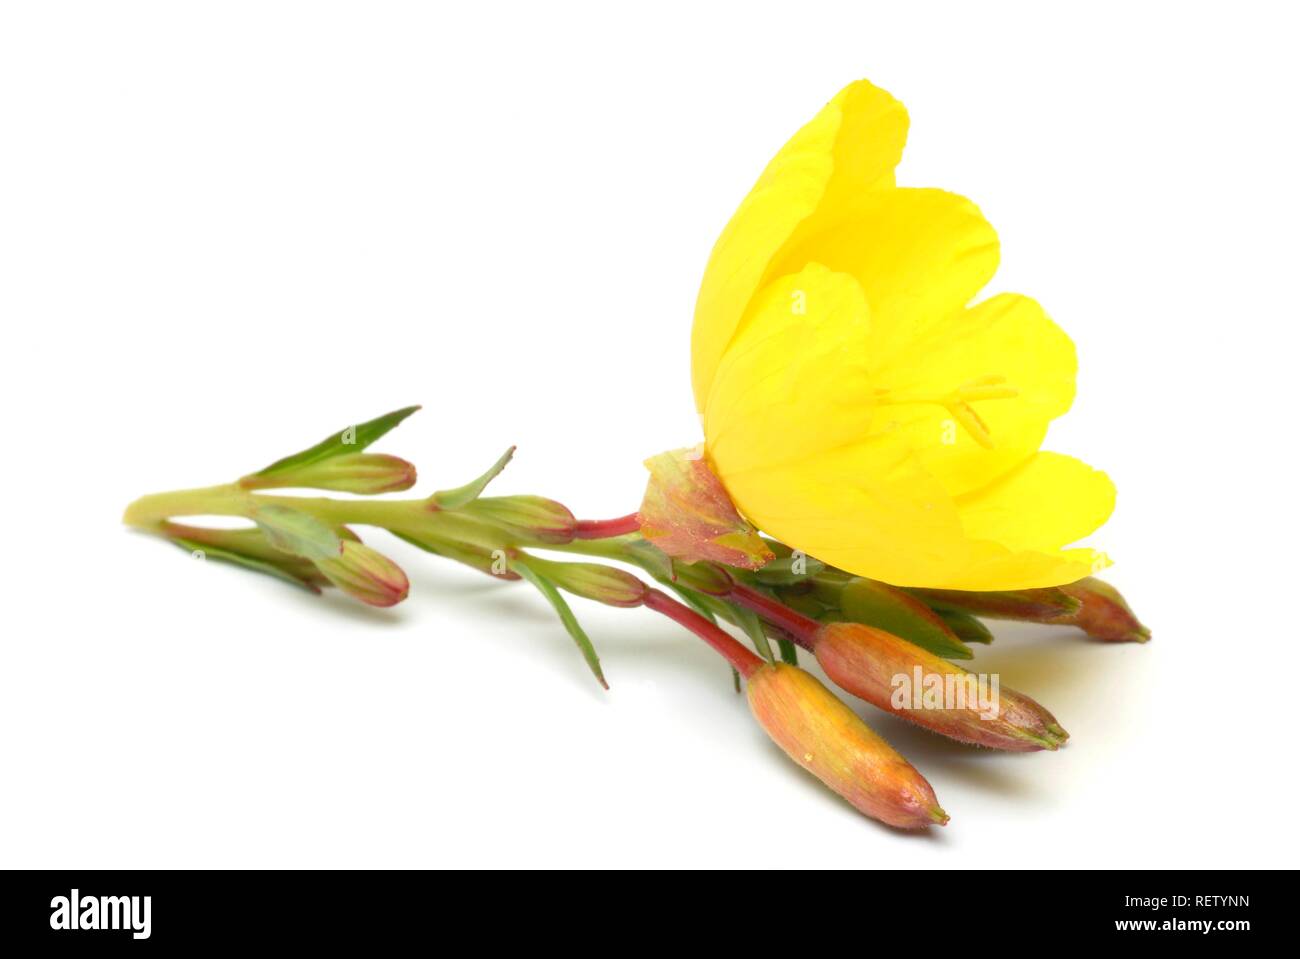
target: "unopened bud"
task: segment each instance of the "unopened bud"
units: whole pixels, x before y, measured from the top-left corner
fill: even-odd
[[[530,555],[527,563],[562,589],[573,594],[612,606],[629,608],[643,605],[648,589],[647,585],[634,575],[618,568],[591,563],[577,562],[551,562]]]
[[[915,588],[907,590],[937,610],[952,609],[987,618],[1049,623],[1077,612],[1081,602],[1058,587],[1009,591],[995,591],[981,592]]]
[[[669,556],[687,563],[707,560],[744,569],[759,569],[773,559],[773,553],[751,525],[741,517],[718,477],[714,474],[701,450],[672,450],[644,461],[651,474],[639,513],[642,534]]]
[[[900,638],[877,628],[849,623],[837,623],[822,627],[812,638],[814,655],[829,678],[842,688],[880,708],[956,740],[1009,751],[1056,750],[1069,736],[1048,711],[1026,695],[1001,687],[999,678],[973,674]]]
[[[475,499],[457,511],[456,515],[470,517],[504,532],[517,545],[567,544],[573,540],[577,522],[568,508],[555,501],[537,496],[520,495],[497,497],[482,497]]]
[[[924,777],[810,673],[783,663],[761,665],[748,679],[748,697],[752,711],[763,729],[788,755],[861,812],[895,827],[914,829],[947,822],[948,816],[939,806],[931,786]]]
[[[375,494],[410,489],[416,483],[416,470],[414,465],[398,457],[385,454],[349,453],[279,470],[269,474],[253,474],[240,480],[240,485],[246,489],[305,488],[365,494]]]
[[[358,542],[346,539],[341,541],[341,548],[338,555],[315,560],[316,567],[335,586],[357,599],[370,605],[382,607],[392,606],[406,598],[410,586],[404,571],[391,560],[373,549]]]
[[[1116,642],[1128,641],[1145,642],[1151,638],[1151,631],[1140,623],[1124,598],[1115,587],[1097,578],[1090,577],[1060,588],[1082,604],[1079,610],[1073,614],[1059,618],[1055,622],[1068,623],[1077,626],[1094,638],[1105,641]]]
[[[519,580],[519,575],[509,569],[509,552],[506,548],[490,549],[470,543],[440,540],[429,537],[421,537],[395,532],[399,538],[427,552],[457,561],[494,577],[509,580]]]

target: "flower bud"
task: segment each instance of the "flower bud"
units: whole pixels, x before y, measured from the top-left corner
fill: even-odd
[[[1079,610],[1081,601],[1067,594],[1060,586],[1012,591],[990,591],[984,592],[921,588],[912,588],[908,591],[939,611],[953,609],[980,617],[1044,623],[1054,622]]]
[[[571,512],[559,502],[537,496],[519,495],[498,497],[479,497],[458,510],[455,515],[470,517],[506,533],[509,539],[517,545],[531,545],[566,544],[573,540],[577,522]]]
[[[748,699],[754,715],[765,731],[794,761],[808,770],[862,813],[899,828],[919,828],[946,823],[949,817],[938,805],[934,792],[926,779],[810,673],[783,663],[761,665],[748,678]]]
[[[316,568],[337,587],[357,599],[370,605],[382,607],[392,606],[406,598],[409,588],[408,580],[402,569],[389,559],[371,548],[353,540],[343,539],[338,555],[315,559]]]
[[[528,559],[528,564],[563,590],[576,595],[612,606],[628,608],[642,606],[649,588],[639,578],[621,569],[598,564],[581,562],[551,562],[533,556]]]
[[[1054,621],[1075,625],[1094,638],[1105,641],[1116,642],[1128,641],[1145,642],[1151,638],[1151,631],[1140,623],[1123,597],[1113,586],[1097,578],[1090,577],[1060,588],[1082,604],[1079,610],[1071,615],[1064,616]]]
[[[305,488],[365,494],[372,494],[401,491],[411,488],[416,482],[416,470],[414,465],[396,456],[358,452],[338,455],[314,462],[282,469],[271,474],[254,474],[240,479],[240,485],[246,489]]]
[[[718,477],[714,474],[701,449],[677,450],[657,455],[644,462],[651,474],[639,513],[642,534],[669,556],[687,563],[707,560],[744,569],[759,569],[773,559],[772,551],[749,523],[741,517]]]
[[[838,623],[822,627],[812,638],[814,655],[829,678],[842,688],[880,708],[956,740],[1009,751],[1054,750],[1069,737],[1048,711],[1026,695],[1001,687],[998,678],[978,676],[885,631],[860,624]]]
[[[491,550],[471,543],[441,540],[430,537],[415,536],[400,532],[393,532],[397,537],[424,551],[459,562],[496,578],[507,580],[519,580],[520,576],[509,569],[509,551],[504,548]]]

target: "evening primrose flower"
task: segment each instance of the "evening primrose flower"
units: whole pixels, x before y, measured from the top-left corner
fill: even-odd
[[[969,200],[940,190],[898,188],[893,181],[909,124],[901,103],[864,80],[846,87],[775,156],[721,235],[712,253],[699,293],[693,332],[693,386],[704,426],[706,458],[740,511],[757,527],[790,546],[850,572],[899,586],[1003,591],[1079,581],[1108,563],[1091,548],[1064,548],[1094,531],[1112,512],[1115,491],[1108,478],[1075,458],[1039,450],[1049,422],[1070,408],[1077,364],[1073,344],[1031,298],[1005,293],[970,304],[996,271],[999,247],[995,232]]]
[[[409,406],[347,427],[232,482],[142,496],[127,507],[123,520],[136,530],[171,541],[196,558],[226,562],[318,592],[329,586],[376,607],[404,601],[410,582],[398,564],[360,541],[353,527],[378,528],[415,548],[503,580],[523,580],[543,595],[601,687],[609,688],[596,647],[567,598],[652,611],[685,628],[723,657],[762,729],[790,758],[866,815],[900,828],[921,829],[948,822],[928,781],[815,676],[797,667],[801,647],[842,690],[958,741],[1017,751],[1058,748],[1068,736],[1045,707],[989,677],[953,665],[993,636],[978,617],[1071,624],[1102,640],[1139,641],[1151,637],[1115,588],[1088,575],[1105,561],[1089,549],[1066,549],[1108,517],[1115,493],[1106,477],[1072,458],[1039,451],[1049,422],[1067,410],[1074,396],[1073,344],[1028,297],[1002,295],[971,303],[996,270],[997,238],[972,203],[942,191],[897,188],[894,179],[908,124],[900,104],[863,81],[847,87],[779,152],[718,240],[701,287],[694,325],[693,377],[706,443],[647,459],[650,477],[638,511],[613,518],[581,519],[557,499],[527,494],[484,495],[515,454],[513,446],[471,482],[416,496],[391,497],[417,481],[413,463],[369,448],[419,408]],[[347,497],[281,495],[295,487],[349,493]],[[234,527],[196,525],[213,516],[235,521]],[[752,651],[723,626],[743,631]]]

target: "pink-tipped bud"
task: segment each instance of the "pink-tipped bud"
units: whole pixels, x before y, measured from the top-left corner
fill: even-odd
[[[358,542],[344,539],[337,556],[315,559],[316,567],[332,584],[357,599],[370,605],[382,607],[392,606],[406,598],[409,590],[409,583],[403,570],[384,555]]]
[[[475,499],[458,510],[454,515],[469,517],[503,532],[514,545],[543,545],[566,544],[573,540],[578,523],[567,507],[553,500],[531,495],[483,497]]]
[[[761,666],[748,677],[748,699],[754,715],[765,731],[792,759],[865,814],[898,828],[916,829],[946,823],[949,817],[939,806],[932,788],[924,777],[811,674],[782,662]]]
[[[1069,736],[1048,711],[1029,697],[1001,686],[999,677],[973,674],[900,638],[876,628],[858,624],[838,623],[821,627],[812,639],[814,654],[829,678],[842,688],[880,708],[956,740],[997,749],[1015,751],[1056,750]]]
[[[1060,588],[1081,603],[1079,610],[1071,615],[1064,616],[1054,621],[1074,625],[1085,631],[1090,637],[1109,642],[1147,642],[1151,637],[1151,631],[1138,620],[1124,598],[1115,587],[1097,578],[1090,577]]]
[[[536,557],[529,557],[528,563],[536,571],[543,574],[558,587],[575,595],[616,607],[631,608],[643,605],[649,588],[636,576],[618,568],[585,562],[557,562],[542,560]]]
[[[304,488],[346,492],[369,495],[410,489],[416,483],[416,469],[414,465],[398,457],[386,454],[352,453],[339,455],[268,474],[252,474],[241,479],[240,485],[247,489]]]

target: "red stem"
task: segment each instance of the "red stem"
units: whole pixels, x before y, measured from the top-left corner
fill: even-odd
[[[764,665],[764,661],[727,633],[690,608],[657,589],[649,589],[645,599],[645,606],[668,617],[697,635],[719,653],[743,676],[748,678],[759,668]]]
[[[637,512],[625,516],[607,520],[580,520],[576,522],[575,537],[579,539],[599,539],[620,536],[640,530],[640,522]]]
[[[814,638],[820,627],[817,622],[803,615],[774,599],[747,586],[736,583],[726,597],[736,603],[749,609],[790,634],[793,641],[811,652],[814,646]]]

